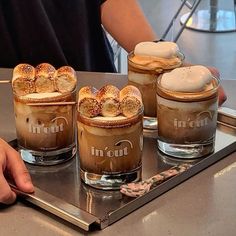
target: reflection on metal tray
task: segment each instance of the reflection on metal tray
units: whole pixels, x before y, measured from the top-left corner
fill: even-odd
[[[226,107],[223,107],[223,106],[218,109],[218,122],[223,123],[226,125],[236,129],[236,110]]]
[[[158,152],[157,147],[156,139],[152,138],[144,138],[143,167],[143,179],[146,179],[175,165],[187,162],[193,164],[191,168],[184,172],[178,175],[173,177],[152,189],[151,191],[138,198],[131,198],[123,195],[118,191],[105,191],[91,188],[80,181],[78,157],[63,164],[47,167],[28,165],[36,190],[34,194],[24,194],[23,197],[30,202],[86,230],[90,230],[93,226],[102,229],[113,223],[138,208],[184,181],[202,170],[228,155],[236,150],[236,130],[223,125],[219,124],[216,135],[216,144],[214,153],[202,159],[196,159],[192,161],[182,160],[168,157]],[[16,145],[15,140],[10,144]]]

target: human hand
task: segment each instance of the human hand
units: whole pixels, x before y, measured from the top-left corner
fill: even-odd
[[[7,204],[12,204],[16,199],[16,192],[12,191],[7,181],[7,179],[12,180],[16,185],[18,189],[25,192],[32,193],[34,190],[33,184],[32,184],[30,175],[25,165],[18,152],[16,151],[0,138],[0,203]]]
[[[222,86],[220,84],[218,91],[218,95],[219,99],[218,103],[220,107],[227,99],[227,97],[224,90]],[[214,77],[219,78],[220,78],[220,74],[218,70],[216,68],[212,67],[208,67],[208,68],[211,72]]]
[[[218,96],[219,98],[218,103],[220,107],[227,99],[227,97],[224,90],[222,86],[220,84],[218,91]],[[220,73],[219,73],[218,69],[214,68],[216,67],[211,67],[207,66],[208,70],[209,69],[213,76],[219,79],[220,79]],[[186,62],[182,65],[185,66],[191,66],[194,65]]]

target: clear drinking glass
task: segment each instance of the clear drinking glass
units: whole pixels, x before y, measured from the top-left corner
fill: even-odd
[[[215,78],[212,78],[213,82],[212,83],[213,87],[208,90],[200,92],[193,92],[189,93],[185,92],[176,92],[165,89],[161,86],[161,78],[157,82],[157,109],[158,131],[158,148],[164,153],[170,156],[181,158],[196,158],[206,156],[214,151],[214,145],[217,121],[218,95],[219,80]]]
[[[68,160],[74,156],[76,152],[75,131],[75,112],[76,90],[63,94],[56,93],[40,94],[31,94],[23,96],[14,95],[14,101],[15,121],[18,145],[19,150],[24,161],[28,163],[39,165],[51,165],[60,163]]]
[[[132,182],[140,180],[141,176],[143,142],[142,123],[143,112],[129,118],[121,116],[115,117],[97,117],[91,118],[85,117],[78,113],[78,142],[80,162],[80,171],[82,180],[87,184],[96,188],[103,189],[119,189],[120,185],[128,182]]]
[[[155,130],[157,129],[156,108],[156,85],[158,77],[164,73],[171,71],[169,70],[171,69],[159,68],[151,69],[143,65],[140,65],[132,61],[132,57],[134,57],[134,53],[130,53],[128,56],[128,83],[138,88],[142,95],[142,98],[144,106],[144,116],[143,125],[144,129],[151,130]],[[172,66],[171,70],[177,68],[181,66],[184,59],[184,55],[183,54],[179,54],[181,58],[181,63],[177,64],[174,66]]]

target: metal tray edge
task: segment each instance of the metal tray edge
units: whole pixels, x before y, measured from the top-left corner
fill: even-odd
[[[136,198],[132,201],[130,202],[124,207],[110,213],[109,216],[109,220],[108,225],[112,224],[118,220],[129,214],[140,207],[166,192],[200,172],[208,167],[222,159],[228,155],[236,151],[236,141],[227,146],[216,153],[213,154],[205,158],[201,161],[196,164],[192,167],[184,172],[166,181],[152,189],[151,191],[140,197]],[[102,226],[103,228],[106,226]]]

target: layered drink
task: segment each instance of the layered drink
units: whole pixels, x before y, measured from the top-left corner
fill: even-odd
[[[22,158],[28,163],[40,165],[50,165],[60,163],[68,160],[73,157],[76,151],[75,136],[75,126],[76,80],[74,70],[70,67],[66,66],[57,70],[49,64],[43,63],[35,68],[26,64],[21,64],[16,67],[13,72],[13,78],[12,82],[14,95],[14,105],[16,129],[18,145]],[[58,87],[64,83],[63,91]],[[29,75],[29,70],[32,75]]]
[[[137,88],[130,86],[126,86],[120,91],[115,87],[111,85],[107,85],[99,90],[89,87],[84,87],[79,91],[78,114],[78,136],[80,164],[80,171],[82,180],[87,184],[96,188],[105,189],[114,189],[118,188],[123,184],[128,182],[137,181],[141,178],[141,174],[143,141],[142,129],[143,107],[140,93]]]
[[[169,71],[173,69],[181,66],[184,58],[180,52],[178,47],[176,43],[170,42],[144,42],[137,44],[133,52],[128,55],[128,78],[129,84],[136,86],[141,92],[144,105],[144,128],[156,129],[156,83],[159,76],[163,73]]]
[[[202,157],[211,153],[214,151],[214,144],[217,120],[218,96],[218,92],[219,80],[212,76],[211,72],[204,66],[197,65],[195,66],[178,68],[168,73],[163,74],[157,84],[157,109],[158,131],[158,148],[163,152],[171,156],[182,158],[193,158]]]

